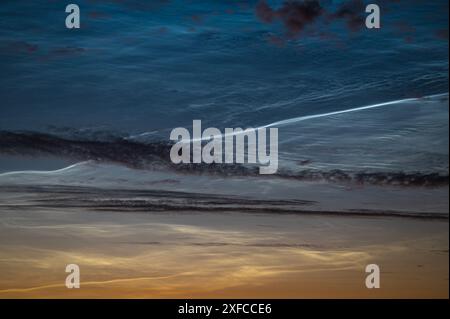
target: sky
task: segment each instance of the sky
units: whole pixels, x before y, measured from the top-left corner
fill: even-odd
[[[77,1],[81,11],[81,29],[65,29],[65,0],[36,1],[2,1],[0,8],[0,130],[20,130],[65,133],[106,131],[121,134],[134,134],[164,130],[189,125],[196,118],[216,127],[256,126],[295,117],[411,97],[416,97],[447,92],[448,84],[448,1],[378,1],[382,12],[380,29],[366,29],[363,24],[365,17],[363,1],[211,1],[186,1],[84,0]]]

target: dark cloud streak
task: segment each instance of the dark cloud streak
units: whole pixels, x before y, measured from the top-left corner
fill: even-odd
[[[295,35],[299,34],[302,31],[309,25],[314,23],[324,12],[323,8],[318,0],[296,1],[289,1],[284,3],[281,8],[274,10],[263,0],[256,5],[256,14],[263,22],[270,23],[280,19],[290,34]]]
[[[365,6],[363,0],[351,0],[342,4],[341,4],[335,13],[331,14],[331,20],[344,20],[350,30],[355,31],[359,30],[364,26],[365,18],[364,13],[365,15]]]
[[[289,36],[298,36],[309,26],[314,24],[321,20],[326,22],[343,21],[352,32],[358,30],[364,25],[365,15],[365,6],[363,0],[349,0],[342,3],[333,11],[328,9],[323,5],[329,3],[329,1],[311,0],[294,0],[284,2],[281,7],[274,9],[265,0],[261,0],[255,7],[255,14],[262,22],[270,24],[278,21],[282,22]]]

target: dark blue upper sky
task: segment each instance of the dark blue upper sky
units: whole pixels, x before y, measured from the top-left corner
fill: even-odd
[[[286,3],[279,1],[198,1],[76,0],[81,10],[81,30],[65,29],[65,6],[71,2],[54,0],[29,1],[3,0],[0,5],[0,130],[47,130],[51,127],[117,131],[135,133],[189,125],[193,119],[201,119],[212,126],[253,126],[302,115],[335,110],[403,98],[448,92],[448,1],[375,1],[382,9],[382,29],[370,31],[359,24],[365,14],[359,1],[316,1],[321,12],[307,11],[301,1]]]

